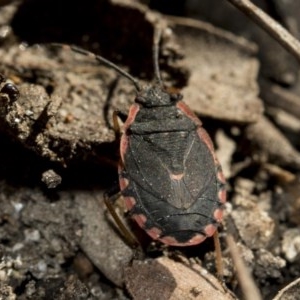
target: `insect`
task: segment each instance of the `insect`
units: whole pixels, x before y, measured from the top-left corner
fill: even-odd
[[[117,119],[118,113],[114,113],[114,123],[116,132],[120,139],[120,159],[118,167],[119,179],[119,187],[129,214],[137,223],[153,239],[172,246],[190,246],[199,244],[216,233],[218,226],[222,219],[223,207],[226,200],[225,180],[211,140],[198,118],[182,100],[182,95],[178,93],[173,93],[164,88],[160,75],[158,63],[159,33],[155,37],[153,56],[157,84],[151,86],[141,87],[137,80],[129,74],[104,58],[74,46],[69,46],[73,51],[90,56],[114,69],[127,78],[135,85],[137,92],[135,102],[130,108],[121,132]],[[105,201],[122,231],[127,231],[110,204],[109,196]]]
[[[2,88],[0,89],[0,93],[7,94],[9,97],[11,101],[16,101],[18,98],[20,94],[18,88],[12,83],[5,83]],[[1,85],[4,81],[5,82],[5,78],[1,73],[0,76],[0,83]]]

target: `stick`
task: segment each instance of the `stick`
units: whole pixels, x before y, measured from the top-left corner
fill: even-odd
[[[300,62],[300,42],[295,38],[281,25],[262,10],[258,7],[253,4],[250,0],[228,0],[230,3],[239,9],[249,17],[268,33],[276,40],[289,52]]]
[[[262,300],[262,297],[249,271],[245,264],[240,256],[239,250],[236,245],[236,243],[232,235],[228,234],[226,238],[227,244],[237,273],[237,277],[242,291],[244,295],[244,299],[247,300],[251,300],[253,299],[258,300]]]

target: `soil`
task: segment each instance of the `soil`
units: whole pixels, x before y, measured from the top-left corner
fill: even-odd
[[[243,282],[253,283],[262,299],[299,299],[300,255],[300,186],[299,181],[300,159],[299,148],[300,113],[298,66],[293,57],[277,44],[245,16],[225,3],[219,6],[213,1],[180,1],[171,7],[167,1],[93,0],[86,5],[81,1],[25,0],[21,1],[0,1],[0,72],[4,77],[0,89],[0,299],[254,299],[244,287]],[[219,230],[222,251],[223,277],[218,279],[213,240],[209,239],[197,246],[181,248],[162,245],[153,241],[127,217],[121,200],[116,203],[116,210],[141,243],[143,251],[133,249],[115,224],[104,203],[104,193],[115,190],[118,185],[119,146],[116,142],[112,119],[113,112],[117,110],[126,113],[135,99],[136,91],[131,81],[122,77],[113,69],[99,63],[91,53],[84,55],[72,50],[69,45],[76,45],[111,60],[134,76],[143,85],[153,82],[152,50],[154,33],[157,26],[162,28],[159,60],[163,82],[166,86],[181,90],[185,101],[200,118],[213,141],[227,181],[228,201],[222,226]],[[299,23],[297,1],[292,1],[284,8],[275,0],[267,7],[262,7],[297,36],[294,25]],[[248,271],[239,269],[231,255],[232,250],[226,236],[231,236]],[[19,91],[19,97],[13,97],[5,87],[6,83],[13,83]]]

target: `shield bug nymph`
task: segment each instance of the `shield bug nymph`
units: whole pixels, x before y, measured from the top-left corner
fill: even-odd
[[[100,62],[114,69],[133,82],[137,90],[135,102],[130,108],[121,133],[116,119],[117,113],[114,114],[114,122],[117,132],[116,136],[120,136],[119,187],[129,214],[137,223],[153,239],[172,246],[189,246],[199,244],[216,233],[218,226],[222,219],[222,210],[226,199],[225,180],[211,140],[199,119],[182,100],[182,94],[169,92],[162,84],[158,64],[158,34],[154,44],[154,64],[157,83],[152,86],[141,87],[138,81],[129,74],[104,58],[74,46],[70,46],[71,50],[93,57]],[[111,211],[122,231],[127,231],[113,211]],[[110,203],[106,201],[111,210]]]

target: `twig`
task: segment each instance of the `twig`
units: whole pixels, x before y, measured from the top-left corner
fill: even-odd
[[[262,28],[272,36],[288,51],[300,62],[300,42],[295,38],[283,27],[279,23],[273,19],[261,9],[253,4],[250,0],[227,0],[243,12],[254,21]]]
[[[240,284],[244,297],[245,300],[251,300],[253,299],[258,300],[262,300],[262,297],[250,273],[242,259],[233,237],[232,235],[228,234],[226,238],[229,250],[231,254],[234,265],[236,269],[238,280]]]
[[[279,108],[292,115],[296,117],[296,118],[300,118],[300,97],[287,89],[275,84],[273,84],[268,86],[268,87],[264,89],[262,87],[262,97],[266,103],[271,105],[274,107]]]

